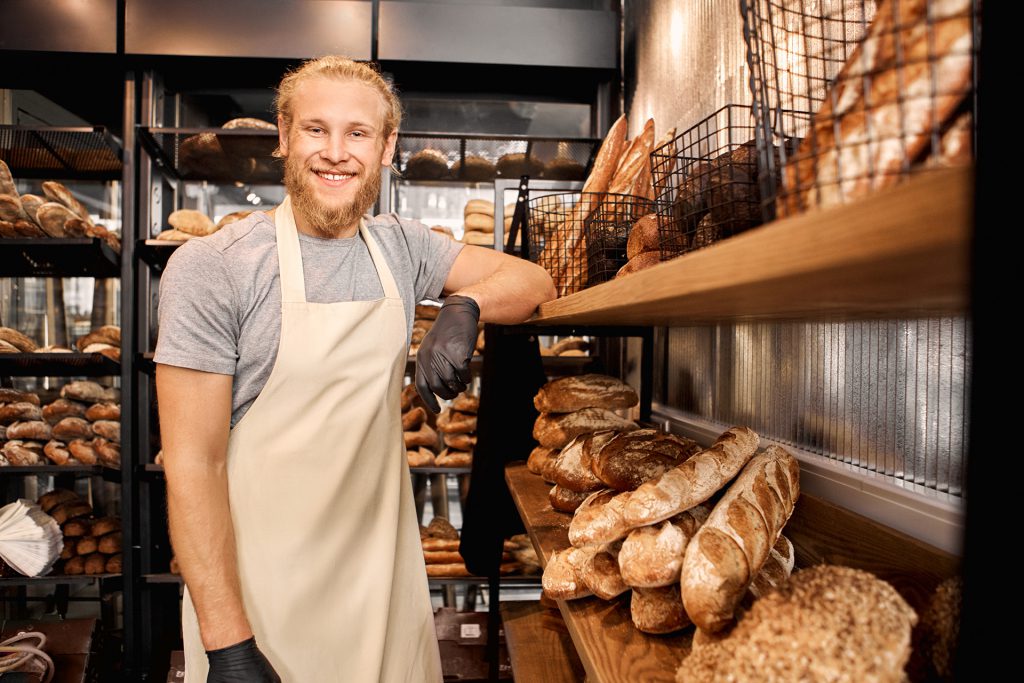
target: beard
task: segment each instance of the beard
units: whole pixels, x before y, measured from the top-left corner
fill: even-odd
[[[295,212],[302,216],[311,230],[323,237],[336,238],[347,229],[357,224],[360,219],[373,205],[379,196],[381,185],[381,169],[376,167],[368,170],[366,175],[361,174],[351,179],[360,183],[353,199],[340,205],[330,205],[323,202],[318,198],[312,185],[314,181],[309,177],[310,171],[301,160],[289,157],[285,161],[285,186],[291,198]]]

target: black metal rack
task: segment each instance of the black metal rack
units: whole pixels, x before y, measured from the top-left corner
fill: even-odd
[[[161,272],[165,267],[168,260],[175,250],[185,242],[175,242],[164,240],[146,239],[144,240],[138,240],[135,250],[138,257],[156,271]]]
[[[121,370],[120,363],[98,353],[62,353],[28,353],[0,354],[0,376],[33,376],[46,377],[69,376],[107,377],[120,376]]]
[[[279,184],[283,178],[282,164],[271,155],[278,145],[278,133],[274,130],[243,128],[228,129],[207,127],[197,128],[155,127],[137,126],[138,138],[148,155],[161,170],[179,180],[203,180],[219,182],[240,182],[254,184]]]
[[[123,168],[121,143],[103,126],[61,127],[6,125],[0,125],[0,158],[6,162],[15,177],[29,179],[73,178],[78,179],[113,180],[121,178]]]
[[[107,278],[120,276],[120,255],[100,238],[61,238],[17,239],[0,239],[0,277],[96,277]]]

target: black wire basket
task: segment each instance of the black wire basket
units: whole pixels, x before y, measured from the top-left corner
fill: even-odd
[[[709,245],[760,224],[764,221],[758,178],[757,146],[755,140],[755,125],[749,105],[727,105],[651,153],[651,162],[657,209],[661,259],[665,260]]]
[[[762,195],[768,217],[793,215],[814,207],[824,207],[857,200],[921,170],[970,164],[973,156],[975,129],[976,55],[980,44],[979,0],[741,0],[761,169]]]
[[[626,245],[631,227],[642,216],[653,212],[653,204],[649,199],[628,195],[601,193],[584,193],[576,191],[549,194],[530,198],[527,204],[528,255],[530,260],[544,266],[551,275],[560,296],[568,295],[612,278],[626,262]]]

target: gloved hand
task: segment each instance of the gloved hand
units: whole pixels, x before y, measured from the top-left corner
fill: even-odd
[[[253,637],[247,640],[228,647],[206,652],[209,664],[207,683],[281,683],[281,679],[264,655],[259,650]]]
[[[479,306],[472,298],[454,295],[447,298],[430,330],[422,340],[417,355],[415,383],[417,390],[427,407],[436,414],[441,410],[434,394],[446,399],[453,398],[466,389],[471,380],[470,365],[478,334],[477,327],[480,314]]]

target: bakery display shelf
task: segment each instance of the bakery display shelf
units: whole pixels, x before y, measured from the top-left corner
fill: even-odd
[[[507,587],[519,586],[526,587],[540,587],[541,583],[541,574],[535,575],[516,575],[500,576],[498,581],[499,585]],[[481,584],[486,585],[489,581],[488,577],[472,576],[467,577],[428,577],[428,582],[433,585],[452,585]]]
[[[120,277],[120,255],[99,238],[12,238],[0,240],[0,277],[92,277],[101,278]]]
[[[39,577],[14,576],[10,577],[0,577],[0,587],[31,586],[64,584],[69,585],[88,585],[98,581],[104,583],[107,590],[117,590],[122,576],[121,574],[105,573],[89,575],[84,574],[74,575],[53,574]]]
[[[973,225],[973,168],[957,168],[920,174],[897,186],[860,201],[785,218],[645,270],[541,305],[533,324],[578,324],[679,326],[742,319],[791,319],[913,317],[924,315],[954,315],[968,310],[969,258]]]
[[[148,239],[144,240],[138,240],[136,244],[136,253],[141,260],[149,265],[157,271],[162,271],[171,255],[183,242],[177,242],[165,240]]]
[[[71,475],[77,478],[107,474],[106,471],[113,469],[98,465],[93,466],[83,465],[60,466],[56,465],[38,465],[26,466],[9,465],[0,467],[0,477],[7,475],[12,476],[62,475]]]
[[[0,125],[0,158],[8,164],[15,179],[60,179],[113,180],[120,179],[122,174],[122,144],[103,126],[62,127],[7,125]]]
[[[120,375],[121,369],[120,363],[98,353],[22,353],[0,354],[0,376],[74,377],[78,376],[99,377]]]
[[[641,633],[631,623],[628,594],[612,601],[604,601],[594,597],[568,601],[558,601],[559,609],[587,675],[587,680],[592,683],[642,681],[674,683],[676,670],[684,655],[689,652],[692,635],[688,630],[676,635],[655,636]],[[529,472],[525,463],[512,463],[506,469],[506,479],[514,501],[542,564],[556,551],[569,547],[567,533],[571,516],[552,509],[547,498],[551,486],[540,477]]]
[[[157,166],[177,179],[228,183],[279,184],[283,178],[283,165],[271,155],[278,145],[277,130],[249,129],[244,128],[228,129],[213,127],[150,127],[138,126],[139,141]]]
[[[507,155],[522,154],[532,160],[537,173],[527,173],[532,176],[545,177],[544,172],[551,173],[549,164],[556,160],[574,163],[576,171],[571,178],[553,178],[583,181],[589,172],[601,140],[596,138],[423,132],[404,132],[399,134],[396,152],[396,162],[404,180],[420,182],[440,181],[446,183],[487,183],[496,180],[496,169],[492,167],[489,171],[475,166],[466,167],[467,156],[483,159],[492,164],[497,164]],[[424,150],[433,150],[446,160],[447,170],[436,164],[436,169],[431,165],[409,168],[409,160]],[[521,162],[512,177],[519,179],[526,164]]]

